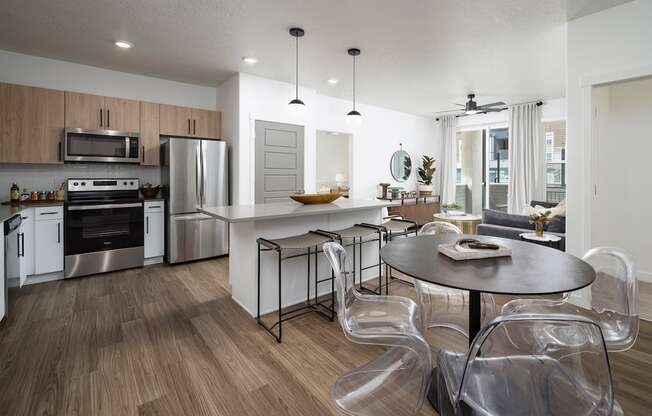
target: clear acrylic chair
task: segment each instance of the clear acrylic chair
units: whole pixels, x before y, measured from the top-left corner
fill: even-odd
[[[426,337],[430,329],[440,327],[448,328],[458,332],[468,338],[468,318],[469,296],[467,291],[440,286],[414,279],[414,283],[421,314],[422,332]],[[421,228],[420,235],[436,235],[449,233],[462,234],[462,232],[456,225],[441,221],[435,221],[426,224]],[[483,323],[495,317],[495,301],[492,294],[482,293],[482,313]]]
[[[517,299],[505,304],[502,310],[502,314],[525,313],[558,313],[582,315],[594,320],[600,324],[609,351],[623,351],[632,347],[637,339],[639,328],[638,295],[638,284],[635,266],[629,256],[620,249],[611,247],[597,247],[588,251],[582,259],[587,262],[593,267],[596,273],[596,278],[590,287],[590,309],[581,307],[568,302],[568,295],[560,300],[530,299]]]
[[[548,415],[598,416],[623,415],[622,409],[614,397],[612,377],[607,353],[600,325],[586,317],[559,314],[541,315],[500,315],[482,329],[471,346],[467,355],[443,350],[439,352],[436,383],[440,416],[459,415],[541,416]]]
[[[411,299],[395,296],[364,295],[356,291],[351,274],[352,269],[345,250],[339,243],[326,243],[323,248],[336,276],[336,289],[337,317],[346,337],[356,343],[388,347],[380,357],[338,377],[330,394],[340,412],[347,415],[413,415],[420,410],[429,385],[432,368],[432,361],[430,347],[418,331],[418,307]]]

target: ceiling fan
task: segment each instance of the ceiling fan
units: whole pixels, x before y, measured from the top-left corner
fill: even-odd
[[[506,104],[502,101],[479,105],[474,101],[475,96],[476,95],[472,93],[467,95],[468,100],[465,105],[459,104],[454,104],[465,108],[461,109],[449,110],[436,113],[438,114],[460,112],[457,117],[469,116],[469,115],[489,113],[490,112],[498,112],[503,111],[507,109]]]

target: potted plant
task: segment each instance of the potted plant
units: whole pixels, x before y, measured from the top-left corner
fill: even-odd
[[[435,159],[426,155],[422,155],[422,166],[418,168],[418,176],[419,174],[418,184],[419,196],[428,196],[432,195],[433,189],[432,181],[436,168],[434,167]]]
[[[449,202],[441,205],[441,208],[444,213],[444,214],[448,215],[449,211],[453,212],[461,209],[461,206],[455,202]]]

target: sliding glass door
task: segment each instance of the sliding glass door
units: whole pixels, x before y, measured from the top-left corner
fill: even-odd
[[[488,138],[486,141],[486,180],[487,186],[485,191],[488,202],[486,206],[491,209],[507,212],[507,191],[509,180],[509,141],[508,128],[502,127],[500,128],[488,128],[486,131]]]

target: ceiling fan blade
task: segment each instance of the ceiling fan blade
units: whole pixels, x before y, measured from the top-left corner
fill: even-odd
[[[449,113],[453,113],[461,111],[460,109],[452,109],[450,110],[435,112],[435,114],[442,114]]]
[[[489,107],[502,106],[507,105],[503,102],[493,102],[495,103],[491,103],[480,105],[479,104],[478,108],[484,108]]]
[[[455,105],[463,107],[467,107],[466,106],[465,104],[453,103]]]
[[[506,108],[481,108],[482,112],[500,112],[508,109]]]

